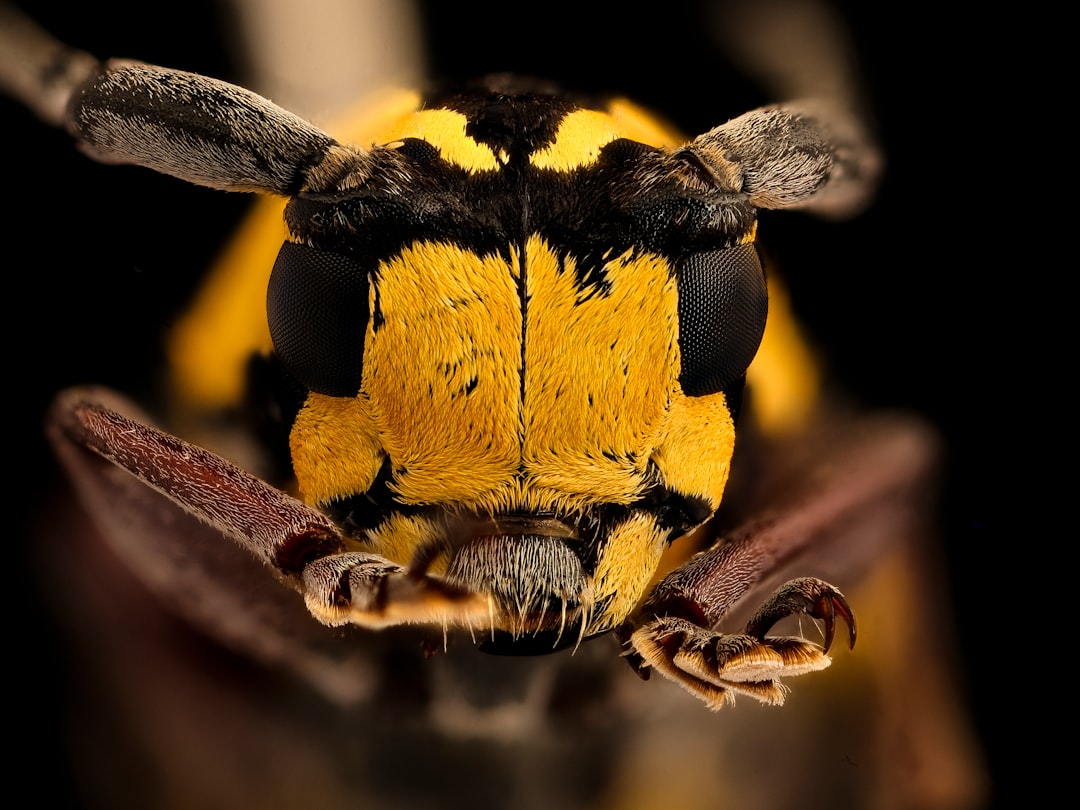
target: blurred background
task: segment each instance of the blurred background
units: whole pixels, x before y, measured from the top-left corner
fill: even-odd
[[[979,117],[971,87],[992,81],[987,51],[964,29],[943,24],[934,4],[881,5],[839,1],[828,5],[850,29],[862,92],[886,153],[887,167],[877,204],[855,221],[834,226],[793,214],[768,218],[772,248],[785,267],[797,309],[827,360],[830,374],[861,405],[914,410],[938,427],[948,447],[940,510],[942,550],[939,572],[947,585],[956,636],[960,709],[970,717],[997,800],[1013,795],[997,674],[1000,596],[987,585],[1003,572],[991,555],[1004,534],[1005,472],[1015,391],[990,392],[989,381],[1001,379],[995,336],[998,325],[981,259],[984,244],[1003,238],[977,216],[987,203],[978,192],[969,128]],[[33,536],[58,475],[39,429],[48,400],[60,387],[93,380],[152,402],[162,336],[249,202],[244,196],[205,192],[136,168],[98,166],[78,154],[65,134],[44,127],[22,108],[0,98],[4,129],[9,281],[5,343],[9,348],[10,501],[16,504],[16,556],[9,577],[9,631],[16,635],[7,660],[20,681],[16,697],[32,701],[33,723],[17,735],[33,757],[62,757],[56,728],[65,720],[63,692],[78,675],[63,670],[69,661],[42,600],[38,567],[31,565]],[[728,62],[713,24],[716,3],[675,2],[635,13],[627,3],[549,3],[522,9],[491,2],[419,2],[416,19],[427,77],[461,78],[500,70],[539,75],[585,90],[618,91],[660,111],[686,132],[698,133],[772,98]],[[251,84],[237,16],[226,4],[196,1],[164,7],[128,1],[73,5],[44,0],[31,4],[34,17],[62,39],[100,56],[126,56]],[[39,799],[69,788],[60,765],[54,778],[34,789]],[[384,68],[401,56],[380,53]]]

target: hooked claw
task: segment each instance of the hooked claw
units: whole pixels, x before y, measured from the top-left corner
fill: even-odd
[[[822,621],[824,634],[823,651],[828,652],[833,643],[837,615],[845,622],[849,629],[849,647],[854,648],[857,635],[857,628],[855,616],[847,600],[839,590],[825,581],[810,576],[789,581],[774,592],[749,621],[744,632],[748,635],[760,639],[781,619],[798,614],[805,614]]]

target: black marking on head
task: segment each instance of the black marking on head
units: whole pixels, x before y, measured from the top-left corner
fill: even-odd
[[[658,526],[669,532],[669,540],[673,540],[703,523],[713,513],[713,507],[701,497],[685,495],[658,484],[644,494],[633,506],[634,510],[647,512],[655,518]],[[650,461],[650,474],[653,479],[659,481],[661,477],[654,464]]]
[[[467,119],[466,134],[478,142],[488,146],[496,153],[509,155],[511,163],[517,163],[531,153],[548,145],[554,141],[559,125],[567,113],[581,108],[581,103],[563,93],[548,82],[505,74],[496,74],[456,87],[445,88],[427,99],[428,103],[462,113]]]
[[[415,514],[424,510],[420,507],[406,507],[396,500],[391,485],[393,478],[392,464],[389,459],[385,459],[371,487],[365,492],[330,502],[322,507],[329,517],[349,535],[361,535],[366,531],[375,528],[386,519],[387,515],[392,513]]]
[[[466,89],[433,96],[432,103],[462,113],[467,119],[467,134],[508,158],[500,170],[472,172],[439,157],[436,147],[418,139],[406,139],[394,147],[375,148],[368,156],[369,177],[360,185],[297,195],[287,207],[286,220],[294,240],[376,262],[388,259],[410,244],[448,241],[481,255],[502,255],[534,233],[543,236],[555,250],[574,257],[584,278],[592,278],[603,256],[617,256],[634,247],[674,259],[683,254],[726,247],[740,242],[755,222],[756,211],[742,195],[688,189],[672,172],[670,162],[657,169],[660,149],[626,139],[617,139],[602,146],[597,162],[569,171],[534,167],[523,159],[529,154],[552,143],[566,114],[584,108],[578,101],[490,79],[478,91]]]
[[[378,149],[371,153],[372,178],[358,187],[335,192],[303,193],[290,200],[284,218],[295,241],[347,254],[373,264],[388,260],[410,245],[426,242],[450,242],[482,255],[507,254],[507,246],[515,242],[521,227],[520,194],[511,193],[503,174],[474,174],[441,158],[432,144],[416,139],[405,139],[399,149]]]

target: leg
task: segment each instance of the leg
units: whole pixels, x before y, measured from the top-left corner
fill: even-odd
[[[716,709],[723,705],[728,692],[747,694],[769,704],[782,704],[785,693],[780,678],[826,668],[837,615],[849,625],[849,643],[854,644],[856,632],[854,613],[840,591],[820,578],[802,577],[789,581],[768,597],[739,633],[722,632],[717,626],[748,601],[747,597],[795,564],[851,571],[895,539],[896,505],[917,498],[935,455],[933,439],[920,425],[901,419],[888,418],[871,421],[822,443],[820,452],[807,454],[813,460],[798,478],[804,485],[790,491],[761,518],[700,553],[660,581],[641,608],[619,632],[632,666],[644,676],[652,666]],[[797,638],[780,638],[765,635],[781,618],[804,614],[824,622],[824,646]]]

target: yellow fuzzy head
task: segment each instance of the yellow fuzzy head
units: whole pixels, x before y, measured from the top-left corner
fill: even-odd
[[[437,98],[392,126],[383,145],[371,149],[359,178],[352,167],[293,197],[285,214],[290,235],[276,262],[269,289],[269,320],[277,357],[286,374],[307,392],[290,433],[293,466],[304,498],[326,509],[352,531],[357,546],[490,597],[497,610],[491,624],[511,641],[598,634],[619,624],[642,597],[669,543],[707,520],[720,503],[734,446],[734,413],[746,370],[762,336],[766,312],[765,280],[754,243],[755,210],[738,188],[719,179],[659,126],[625,103],[589,106],[524,87],[491,85]]]

